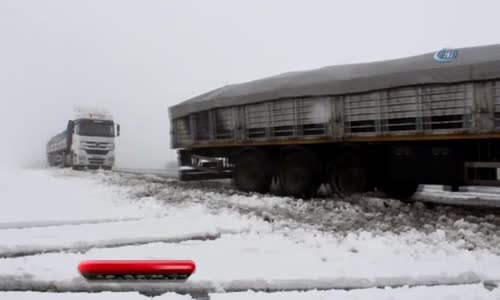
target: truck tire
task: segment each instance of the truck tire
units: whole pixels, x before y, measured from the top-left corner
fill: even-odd
[[[62,168],[66,167],[66,156],[65,152],[63,152],[60,154],[60,158],[59,167]]]
[[[333,161],[329,168],[329,182],[333,191],[340,197],[347,197],[351,195],[368,191],[369,181],[368,171],[365,164],[357,154],[353,152],[342,152]]]
[[[69,160],[72,160],[72,156],[71,152],[69,155],[67,152],[63,152],[62,156],[62,160],[61,164],[63,168],[65,168],[71,166],[71,162],[70,164]]]
[[[263,151],[255,149],[245,151],[238,155],[235,165],[234,178],[234,182],[237,189],[244,192],[249,192],[268,193],[271,184],[272,172],[271,162],[269,156]]]
[[[85,167],[81,165],[76,164],[76,156],[74,152],[72,150],[71,154],[70,165],[73,170],[84,170]]]
[[[320,167],[319,166],[318,160],[314,154],[306,150],[295,150],[286,154],[281,161],[279,167],[279,179],[282,190],[285,195],[296,197],[309,198],[316,192],[320,185],[319,174]]]

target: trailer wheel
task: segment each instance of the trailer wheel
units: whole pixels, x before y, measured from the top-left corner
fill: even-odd
[[[316,192],[320,184],[319,177],[319,164],[315,155],[307,150],[295,150],[285,155],[280,163],[279,172],[279,178],[282,190],[287,195],[297,197],[309,198]]]
[[[238,190],[246,192],[268,193],[271,184],[272,174],[272,169],[269,156],[265,152],[258,150],[248,150],[250,151],[245,151],[239,155],[235,163],[234,180],[235,185]]]
[[[340,153],[329,168],[329,182],[333,191],[340,197],[346,197],[353,194],[366,192],[369,186],[368,173],[367,169],[364,163],[357,154],[349,152]]]

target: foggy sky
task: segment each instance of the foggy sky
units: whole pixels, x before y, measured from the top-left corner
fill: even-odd
[[[315,68],[329,65],[395,58],[435,51],[445,47],[460,47],[500,43],[499,1],[310,1],[272,0],[250,1],[187,1],[63,0],[0,0],[0,61],[1,137],[0,164],[7,165],[31,164],[45,160],[45,143],[53,135],[63,130],[75,104],[92,105],[109,109],[121,125],[122,135],[117,140],[117,166],[162,168],[167,161],[175,159],[175,152],[169,148],[169,124],[167,107],[226,84],[242,82],[289,71]]]

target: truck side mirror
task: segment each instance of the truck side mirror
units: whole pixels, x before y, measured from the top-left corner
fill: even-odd
[[[117,124],[117,135],[115,136],[120,136],[120,126],[121,125]]]
[[[73,120],[69,120],[67,126],[67,130],[68,132],[72,132],[74,131],[74,127],[75,125]]]

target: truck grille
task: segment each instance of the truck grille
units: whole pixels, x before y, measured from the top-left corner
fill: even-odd
[[[84,141],[82,144],[82,148],[89,154],[105,154],[112,149],[112,143],[106,142],[90,142]]]
[[[110,150],[105,150],[89,149],[85,149],[86,152],[91,155],[106,155],[109,151]]]
[[[104,162],[104,158],[89,158],[88,160],[90,164],[95,165],[102,165]]]
[[[111,144],[112,143],[106,142],[92,142],[84,141],[83,144],[84,147],[93,148],[108,148]]]

